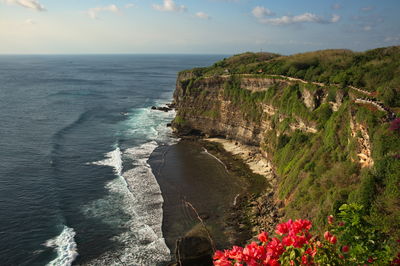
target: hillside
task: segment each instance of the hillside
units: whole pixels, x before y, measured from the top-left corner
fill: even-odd
[[[274,175],[274,198],[284,214],[283,218],[308,218],[323,229],[327,215],[334,214],[343,203],[357,202],[365,206],[369,220],[393,237],[400,238],[400,133],[394,125],[400,110],[400,47],[387,47],[360,53],[344,50],[329,50],[286,56],[264,53],[246,53],[222,60],[207,68],[197,68],[179,73],[174,99],[177,107],[177,115],[172,125],[180,134],[201,134],[229,139],[259,148],[259,153],[273,165]]]

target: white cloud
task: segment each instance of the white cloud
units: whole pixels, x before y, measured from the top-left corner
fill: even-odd
[[[375,8],[371,6],[366,6],[368,7],[362,7],[361,10],[362,11],[366,12],[371,11]]]
[[[363,27],[364,32],[365,31],[371,31],[372,30],[372,26],[367,26],[369,25]]]
[[[134,3],[129,3],[125,5],[125,7],[126,9],[133,8],[136,6]]]
[[[340,16],[336,15],[332,15],[334,16],[329,20],[315,14],[309,13],[305,13],[300,15],[294,16],[284,16],[276,18],[263,18],[259,19],[259,22],[264,24],[279,25],[285,25],[301,23],[321,23],[319,24],[335,23],[339,21],[340,20]]]
[[[330,21],[331,23],[335,23],[339,21],[340,21],[341,17],[340,15],[334,14],[333,13],[331,20]]]
[[[256,6],[252,11],[252,15],[253,13],[254,17],[259,18],[257,19],[263,18],[267,16],[274,16],[275,14],[270,10],[266,8],[261,6]]]
[[[337,3],[336,3],[332,5],[332,9],[337,10],[342,9],[342,5]]]
[[[26,19],[24,22],[25,25],[35,25],[36,23],[37,22],[31,19]]]
[[[384,39],[385,42],[399,42],[400,40],[400,35],[398,36],[389,36]]]
[[[156,10],[161,11],[178,12],[186,11],[187,10],[186,6],[182,5],[179,6],[175,4],[176,3],[172,0],[163,0],[163,4],[162,5],[154,4],[151,6]]]
[[[2,1],[8,4],[16,4],[26,8],[33,9],[37,11],[46,11],[45,7],[38,2],[37,0],[4,0]]]
[[[101,7],[97,7],[88,9],[86,13],[90,18],[94,19],[98,19],[98,13],[106,11],[107,12],[109,12],[118,13],[120,10],[117,6],[112,4],[112,5]]]
[[[211,17],[207,14],[203,12],[198,12],[194,15],[197,17],[203,19],[210,19]]]

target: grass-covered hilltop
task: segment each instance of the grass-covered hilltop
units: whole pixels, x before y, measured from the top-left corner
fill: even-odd
[[[400,46],[376,49],[364,52],[353,52],[349,50],[326,50],[286,56],[267,53],[245,53],[222,60],[209,67],[183,71],[179,74],[174,98],[177,108],[177,115],[172,126],[183,135],[193,133],[226,138],[238,143],[259,147],[259,153],[273,165],[274,202],[281,208],[282,220],[293,218],[309,219],[320,228],[325,228],[327,215],[336,214],[343,203],[358,203],[363,205],[368,221],[395,239],[400,239],[400,121],[395,117],[400,117]]]

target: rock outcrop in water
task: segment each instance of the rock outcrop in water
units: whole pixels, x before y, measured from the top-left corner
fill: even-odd
[[[174,97],[177,113],[172,125],[178,134],[193,134],[227,139],[257,148],[259,152],[272,166],[275,177],[273,200],[279,208],[278,218],[307,218],[313,220],[315,225],[323,227],[326,215],[336,212],[339,205],[348,202],[362,203],[370,213],[371,218],[377,225],[400,237],[400,229],[389,225],[400,223],[400,188],[395,186],[400,182],[400,162],[397,158],[400,137],[389,129],[390,121],[395,117],[400,105],[400,80],[392,78],[399,67],[400,47],[390,47],[357,54],[346,50],[330,50],[291,56],[249,53],[222,60],[211,67],[184,71],[179,74]],[[374,79],[376,68],[371,67],[373,61],[374,65],[387,64],[381,70],[386,78]],[[356,99],[367,92],[370,97],[375,97],[374,104],[362,103]],[[385,98],[384,86],[393,86],[388,90],[396,99]],[[375,102],[385,107],[377,109]],[[270,212],[260,215],[269,216]]]

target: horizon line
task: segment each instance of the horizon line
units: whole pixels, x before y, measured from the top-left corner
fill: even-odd
[[[238,54],[236,53],[0,53],[0,56],[28,56],[47,55],[229,55]],[[240,52],[243,53],[247,53],[245,52]],[[246,51],[249,52],[251,51]]]

